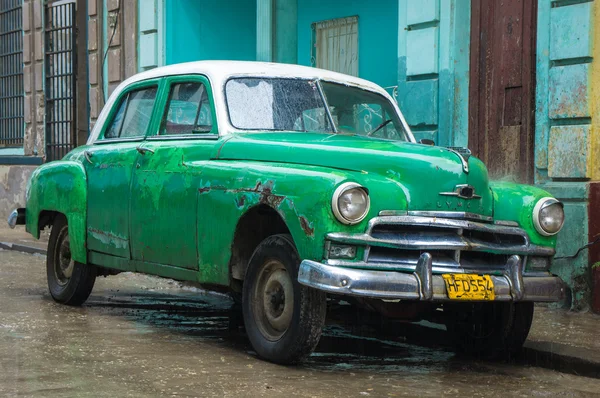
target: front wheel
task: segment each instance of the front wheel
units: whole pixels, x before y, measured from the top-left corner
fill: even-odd
[[[250,341],[259,356],[276,363],[285,364],[296,363],[311,353],[318,343],[325,320],[326,308],[326,293],[300,285],[297,279],[300,259],[292,240],[288,235],[274,235],[263,240],[256,249],[250,260],[243,287],[242,307],[246,331]]]
[[[532,323],[534,310],[533,302],[497,303],[449,303],[444,305],[444,310],[447,329],[451,339],[459,352],[486,358],[492,358],[507,357],[520,351],[527,337]]]
[[[55,301],[60,303],[74,306],[83,304],[89,296],[93,288],[95,282],[97,271],[95,266],[82,264],[74,261],[71,257],[71,251],[69,234],[67,220],[63,215],[58,215],[54,221],[48,244],[47,261],[47,277],[49,290],[51,295]]]

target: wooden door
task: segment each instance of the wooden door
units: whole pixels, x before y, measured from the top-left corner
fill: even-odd
[[[472,0],[469,106],[469,146],[475,155],[486,162],[492,179],[504,179],[528,183],[533,183],[533,155],[535,83],[535,51],[537,8],[537,0]]]

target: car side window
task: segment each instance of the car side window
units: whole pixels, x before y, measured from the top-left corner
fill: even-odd
[[[212,132],[212,118],[210,100],[205,85],[199,82],[174,83],[171,88],[166,110],[161,124],[160,135],[200,134]]]
[[[117,112],[114,117],[109,127],[104,134],[104,139],[131,138],[144,137],[149,126],[157,92],[157,87],[151,87],[130,92],[122,99]]]

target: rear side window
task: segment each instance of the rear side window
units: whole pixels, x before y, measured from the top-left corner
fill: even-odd
[[[157,86],[143,89],[130,92],[122,99],[117,112],[105,133],[104,139],[133,138],[144,137],[149,126],[157,92]]]
[[[209,100],[208,93],[204,84],[197,82],[192,82],[188,83],[179,83],[172,85],[166,111],[161,126],[160,135],[167,135],[196,134],[209,133],[212,129],[212,121],[211,108]]]

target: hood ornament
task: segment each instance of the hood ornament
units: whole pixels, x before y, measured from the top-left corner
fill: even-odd
[[[481,197],[480,195],[476,195],[474,187],[470,185],[466,184],[460,184],[455,186],[454,190],[450,192],[440,192],[439,195],[446,196],[452,196],[464,199],[480,199]]]

